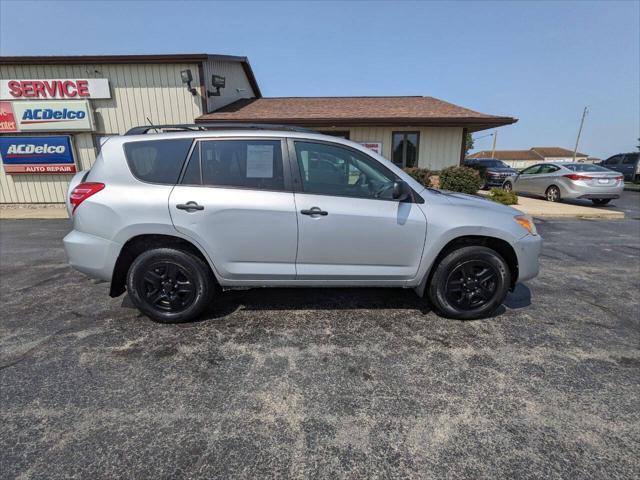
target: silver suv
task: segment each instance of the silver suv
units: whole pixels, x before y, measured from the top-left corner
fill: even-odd
[[[464,319],[480,318],[493,313],[516,283],[536,276],[541,243],[532,220],[517,210],[472,196],[427,189],[395,165],[357,143],[294,128],[240,128],[213,130],[196,127],[150,135],[144,127],[107,140],[91,170],[78,173],[70,182],[67,205],[74,229],[63,239],[70,265],[87,275],[110,282],[110,294],[113,298],[127,291],[135,306],[158,322],[181,322],[196,318],[225,289],[256,287],[412,287],[420,296],[426,295],[435,309],[445,317]]]

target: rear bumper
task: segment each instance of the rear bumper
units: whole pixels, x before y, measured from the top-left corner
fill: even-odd
[[[73,230],[63,238],[64,248],[70,265],[81,272],[89,276],[110,282],[112,276],[114,267],[122,245],[96,236],[75,230]]]
[[[576,198],[583,199],[616,199],[620,198],[620,194],[606,193],[595,193],[591,194],[584,194]]]
[[[624,188],[624,182],[619,182],[620,184],[616,186],[595,187],[593,186],[563,185],[561,189],[561,197],[569,199],[615,199],[619,198]]]
[[[518,262],[518,282],[525,281],[533,278],[539,274],[539,256],[542,250],[543,239],[538,235],[526,235],[514,245]]]

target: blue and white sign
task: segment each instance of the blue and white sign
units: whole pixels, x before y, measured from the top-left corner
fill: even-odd
[[[2,136],[0,140],[0,155],[4,169],[7,174],[42,174],[75,173],[76,169],[70,136],[57,136],[35,137],[22,136],[18,137]]]
[[[89,104],[86,100],[77,100],[73,101],[29,101],[13,102],[13,109],[18,126],[18,130],[25,132],[32,131],[89,131],[93,130],[93,125],[91,112]]]

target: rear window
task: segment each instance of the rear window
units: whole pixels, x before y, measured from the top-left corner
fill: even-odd
[[[207,140],[200,141],[194,150],[182,180],[182,184],[270,190],[284,190],[284,178],[282,153],[280,140]]]
[[[193,140],[188,138],[187,139],[155,140],[125,143],[124,148],[129,168],[135,177],[145,182],[164,184],[176,184],[181,170]]]
[[[608,172],[611,170],[596,165],[590,164],[564,164],[565,168],[578,172]]]

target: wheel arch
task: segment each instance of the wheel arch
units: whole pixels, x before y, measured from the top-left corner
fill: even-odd
[[[146,250],[169,247],[188,252],[198,257],[208,265],[217,282],[218,280],[216,272],[211,263],[201,249],[193,243],[181,237],[164,234],[142,234],[130,238],[122,247],[115,264],[112,276],[109,295],[113,297],[119,296],[126,291],[126,277],[130,266],[137,256]]]
[[[507,264],[511,275],[511,282],[510,289],[514,288],[518,278],[518,261],[516,252],[510,243],[500,238],[490,236],[474,235],[463,235],[450,240],[439,252],[427,271],[422,282],[416,288],[416,293],[422,297],[427,286],[431,280],[433,273],[435,269],[442,259],[452,251],[465,246],[485,246],[495,251],[500,254]]]

